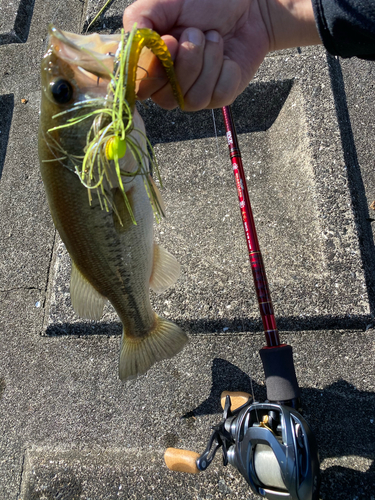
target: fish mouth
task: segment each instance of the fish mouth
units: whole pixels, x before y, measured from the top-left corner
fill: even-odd
[[[76,66],[82,70],[100,78],[111,79],[113,71],[114,61],[114,57],[118,48],[121,38],[121,34],[107,35],[92,34],[90,35],[79,35],[61,30],[51,24],[49,27],[49,49],[52,53],[72,67]]]

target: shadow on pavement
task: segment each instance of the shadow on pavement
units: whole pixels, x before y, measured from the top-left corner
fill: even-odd
[[[270,128],[277,118],[293,86],[293,79],[276,81],[251,83],[231,106],[237,134],[264,131]],[[152,145],[171,142],[188,141],[210,137],[215,137],[215,129],[211,110],[205,110],[197,112],[184,112],[176,110],[166,112],[153,103],[146,100],[145,105],[139,104],[138,109],[145,123],[148,138]],[[225,130],[221,110],[214,110],[217,136],[225,136]],[[248,113],[243,113],[244,107],[248,108],[251,101],[251,107]]]
[[[330,315],[328,316],[290,317],[277,317],[277,323],[280,331],[290,332],[324,330],[360,330],[364,331],[373,326],[373,318],[369,315],[334,316]],[[180,320],[175,321],[183,330],[191,334],[233,333],[246,332],[262,332],[263,329],[261,320],[249,320],[249,317],[244,318],[239,318],[230,319],[224,318],[216,320],[202,319]],[[106,336],[115,335],[121,335],[122,331],[121,322],[78,322],[70,323],[66,323],[55,323],[48,326],[45,332],[46,336],[70,336],[89,337],[93,335],[102,335]]]

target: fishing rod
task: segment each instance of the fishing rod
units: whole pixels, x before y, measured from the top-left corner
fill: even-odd
[[[300,408],[300,391],[295,372],[291,346],[281,343],[254,221],[235,126],[230,106],[224,106],[222,110],[229,150],[256,293],[267,345],[259,351],[265,374],[267,393],[267,399],[264,403],[256,402],[249,393],[224,391],[221,396],[221,404],[223,408],[222,420],[212,428],[213,432],[204,453],[200,454],[192,451],[168,448],[165,453],[165,461],[168,468],[179,472],[199,473],[209,466],[218,450],[222,449],[223,465],[231,464],[243,475],[254,493],[269,500],[318,500],[320,477],[318,451],[315,438],[308,424],[299,412]]]

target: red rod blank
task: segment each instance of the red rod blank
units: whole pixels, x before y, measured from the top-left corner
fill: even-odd
[[[265,270],[261,254],[254,221],[249,196],[236,132],[230,106],[225,106],[222,110],[225,125],[227,141],[229,149],[238,196],[241,213],[247,244],[252,272],[261,316],[266,339],[267,347],[273,347],[281,345],[275,318]]]

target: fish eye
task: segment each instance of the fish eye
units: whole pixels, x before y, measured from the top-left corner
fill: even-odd
[[[59,104],[66,104],[72,99],[73,95],[73,89],[71,84],[65,80],[61,79],[51,83],[51,89],[52,95],[55,101]]]

